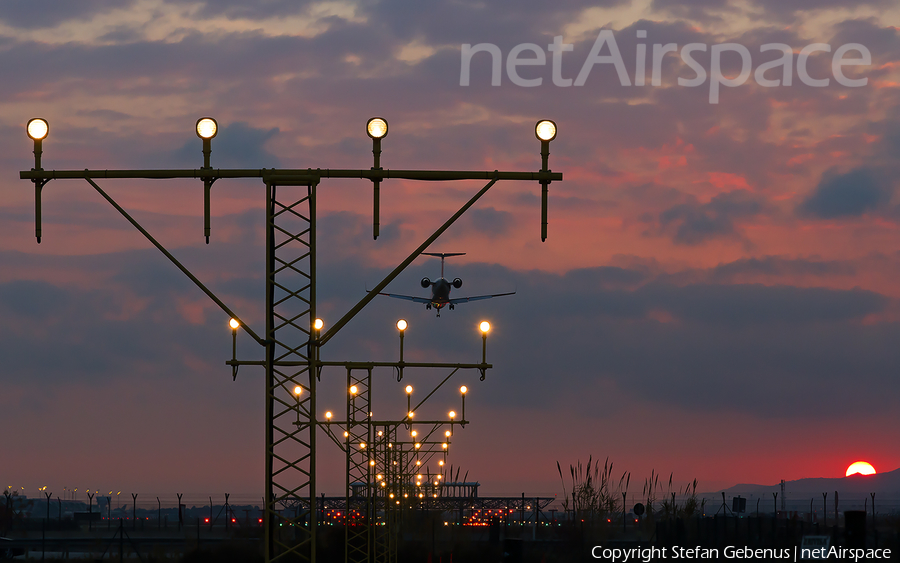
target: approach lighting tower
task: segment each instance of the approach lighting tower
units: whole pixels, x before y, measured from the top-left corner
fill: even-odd
[[[34,143],[34,168],[20,172],[20,178],[33,182],[35,197],[35,235],[39,244],[42,239],[41,210],[42,191],[51,180],[80,179],[87,182],[232,319],[234,349],[240,329],[264,350],[264,360],[252,361],[238,360],[235,353],[229,362],[236,378],[238,367],[254,365],[264,367],[266,392],[264,549],[266,561],[291,560],[316,561],[316,480],[317,430],[325,421],[318,418],[316,386],[323,366],[342,366],[350,377],[371,384],[371,368],[390,365],[401,373],[404,368],[433,367],[457,369],[478,369],[483,377],[490,366],[483,355],[481,363],[451,364],[388,362],[321,361],[321,349],[364,307],[489,190],[498,181],[537,181],[542,187],[541,240],[547,237],[547,197],[549,183],[562,180],[562,175],[548,169],[549,144],[556,136],[556,124],[546,120],[537,123],[534,130],[541,143],[541,170],[532,172],[413,170],[393,170],[381,168],[381,144],[388,131],[387,120],[376,116],[367,122],[366,131],[373,143],[374,164],[368,169],[227,169],[213,168],[211,161],[212,145],[220,127],[212,117],[202,117],[195,123],[195,132],[202,142],[203,166],[193,169],[108,170],[45,170],[42,166],[43,143],[50,131],[46,119],[36,118],[27,122],[27,133]],[[430,181],[478,180],[487,182],[477,193],[330,328],[316,323],[316,197],[321,181],[332,178],[356,178],[370,181],[374,187],[373,236],[378,238],[381,183],[391,179]],[[204,193],[204,238],[209,242],[211,189],[216,181],[239,178],[259,178],[265,185],[266,232],[265,257],[265,328],[261,333],[254,330],[186,268],[101,187],[98,181],[122,179],[192,179],[202,181]],[[380,558],[371,549],[349,556],[348,560],[374,561]],[[352,408],[367,409],[368,395],[354,404]],[[287,515],[284,506],[301,506],[293,517]],[[371,430],[371,422],[353,430]]]

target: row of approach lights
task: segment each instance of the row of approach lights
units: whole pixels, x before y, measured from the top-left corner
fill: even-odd
[[[218,132],[218,123],[213,117],[201,117],[196,123],[195,129],[197,136],[203,141],[203,170],[211,170],[211,142]],[[386,137],[389,129],[387,121],[381,117],[373,117],[368,120],[366,126],[367,135],[372,139],[373,146],[372,150],[374,159],[372,170],[381,170],[381,140]],[[535,135],[541,142],[541,172],[549,172],[549,143],[557,137],[557,126],[553,120],[541,120],[535,124]],[[49,124],[44,118],[33,118],[27,122],[26,130],[28,135],[34,142],[34,170],[41,170],[42,141],[46,138],[49,132]],[[216,178],[204,178],[204,212],[205,222],[204,231],[207,244],[210,236],[209,213],[210,189]],[[547,240],[547,204],[549,180],[542,182],[541,241]],[[374,226],[373,235],[377,240],[379,233],[379,218],[380,178],[373,178],[374,196]],[[40,242],[40,236],[36,239]]]
[[[402,371],[403,359],[403,341],[405,332],[409,325],[405,319],[401,319],[397,321],[396,326],[399,332],[400,340],[400,366]],[[482,334],[483,344],[483,349],[482,364],[486,364],[486,341],[488,332],[492,329],[489,321],[483,321],[477,326]],[[232,330],[234,351],[236,355],[236,341],[237,331],[240,326],[240,321],[234,318],[230,318],[229,325]],[[318,317],[313,323],[313,327],[317,340],[321,331],[324,327],[324,321]],[[484,378],[484,368],[482,368],[482,381]]]
[[[404,388],[408,398],[408,414],[406,419],[409,423],[410,436],[413,441],[415,451],[417,458],[422,445],[417,439],[418,432],[410,425],[415,414],[410,408],[411,395],[414,389],[412,385],[408,385]],[[453,434],[452,428],[455,421],[456,412],[452,410],[448,414],[450,421],[451,429],[444,432],[444,441],[441,445],[445,458],[448,452],[450,439]],[[468,390],[467,386],[463,385],[459,389],[462,400],[462,420],[465,420],[465,397]],[[387,487],[387,481],[385,475],[377,474],[376,480],[381,488]],[[423,483],[423,473],[418,473],[415,478],[417,487],[421,487]],[[442,474],[435,474],[433,485],[437,487],[443,478]],[[358,389],[352,385],[349,390],[351,397],[356,395]],[[422,460],[416,458],[415,463],[417,469],[421,472]],[[444,468],[446,459],[439,459],[438,465]],[[326,418],[330,421],[333,414],[326,411]],[[367,445],[363,441],[359,445],[360,449],[365,449]],[[395,499],[395,495],[392,491],[389,495],[389,499]],[[370,460],[369,464],[374,467],[376,464],[375,460]],[[418,493],[419,499],[424,498],[424,493]],[[378,436],[383,437],[383,431],[378,431]],[[348,438],[349,433],[345,431],[343,437]],[[393,448],[393,443],[388,443],[388,448]],[[489,329],[489,323],[483,322],[487,325],[485,332]],[[409,494],[404,492],[403,497],[408,498]],[[429,480],[431,476],[430,472],[426,472]],[[397,460],[392,463],[397,466]],[[436,498],[438,494],[432,495]],[[397,504],[401,504],[398,499]]]
[[[482,334],[483,344],[483,363],[485,363],[486,355],[486,343],[487,335],[491,329],[491,324],[487,321],[483,321],[477,326]],[[407,416],[408,420],[412,420],[415,414],[411,407],[411,396],[413,389],[412,385],[407,385],[405,389],[408,401]],[[397,320],[396,327],[400,333],[401,341],[401,363],[402,361],[402,340],[406,330],[410,324],[404,319]],[[461,413],[463,422],[465,419],[465,396],[468,390],[467,386],[464,385],[459,388],[462,398]],[[241,325],[237,319],[231,318],[229,322],[229,326],[232,330],[233,336],[236,340],[237,331]],[[317,336],[324,327],[324,321],[318,317],[313,324],[313,328]],[[303,387],[297,384],[293,391],[298,400],[303,392]],[[358,392],[357,386],[352,385],[348,390],[351,397],[355,397]],[[329,411],[325,413],[327,422],[331,422],[333,413]],[[456,412],[450,410],[449,415],[451,423],[455,420]],[[446,435],[449,437],[453,432],[447,431]],[[412,436],[416,437],[416,432],[412,431]],[[416,444],[417,450],[421,444]],[[446,443],[444,446],[446,450]]]
[[[46,119],[40,118],[33,118],[27,122],[27,136],[36,142],[41,141],[46,138],[49,132],[49,125]],[[388,130],[388,123],[384,118],[374,117],[367,120],[366,129],[368,136],[374,140],[379,140],[387,136]],[[199,118],[196,124],[196,133],[200,138],[208,141],[215,137],[218,131],[217,121],[210,117]],[[535,132],[536,136],[540,141],[549,142],[554,140],[557,134],[557,126],[553,120],[542,120],[536,123]]]
[[[388,130],[388,123],[384,118],[378,117],[373,117],[368,120],[366,126],[367,135],[374,140],[379,140],[387,136]],[[196,132],[199,137],[203,139],[211,139],[215,137],[218,129],[216,120],[209,117],[205,117],[198,120],[196,126]],[[541,120],[536,124],[535,133],[539,140],[547,142],[554,140],[557,133],[556,123],[551,120]],[[47,126],[45,121],[41,120],[45,129]],[[43,135],[46,136],[46,130]]]

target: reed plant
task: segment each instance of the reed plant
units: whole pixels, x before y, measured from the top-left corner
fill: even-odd
[[[613,476],[613,464],[607,457],[602,466],[590,456],[587,464],[583,465],[580,460],[569,466],[569,476],[571,480],[571,487],[567,487],[565,477],[557,460],[557,467],[564,491],[563,509],[577,520],[592,523],[606,519],[621,512],[621,491],[626,491],[630,481],[630,473],[624,472],[617,481]]]

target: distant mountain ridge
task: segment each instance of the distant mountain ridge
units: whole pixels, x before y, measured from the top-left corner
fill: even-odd
[[[894,494],[900,493],[900,468],[892,471],[868,475],[856,474],[848,477],[834,478],[807,478],[785,482],[785,489],[787,493],[818,493],[838,491],[839,493],[852,494],[887,493]],[[739,484],[719,492],[731,493],[768,492],[780,492],[780,485]]]

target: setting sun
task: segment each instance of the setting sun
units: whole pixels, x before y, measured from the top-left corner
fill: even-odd
[[[848,468],[846,472],[846,477],[854,474],[871,475],[876,473],[876,471],[872,465],[866,462],[862,461],[858,461],[851,464]]]

